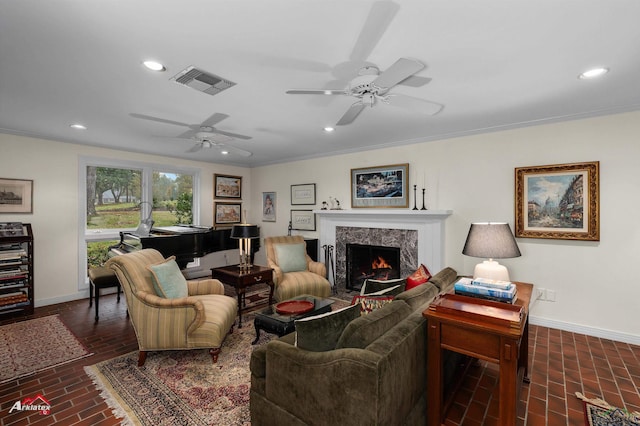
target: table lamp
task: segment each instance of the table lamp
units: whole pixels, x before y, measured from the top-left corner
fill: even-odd
[[[240,263],[239,265],[240,269],[251,269],[251,239],[259,238],[260,234],[258,226],[244,223],[243,224],[233,225],[230,238],[239,240]]]
[[[476,265],[474,271],[474,278],[483,278],[506,281],[510,281],[507,268],[492,259],[511,258],[522,256],[509,226],[507,223],[487,223],[472,223],[462,252],[464,255],[490,259]]]

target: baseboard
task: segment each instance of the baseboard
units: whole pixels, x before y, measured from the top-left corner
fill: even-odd
[[[566,331],[573,332],[590,336],[612,340],[636,345],[640,345],[640,336],[627,333],[619,332],[576,324],[553,320],[532,315],[529,319],[531,324]]]

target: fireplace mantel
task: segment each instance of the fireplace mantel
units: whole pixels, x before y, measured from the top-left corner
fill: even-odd
[[[336,246],[336,227],[378,228],[387,229],[403,229],[416,230],[418,234],[418,261],[428,266],[433,274],[444,268],[444,221],[452,214],[452,210],[408,210],[386,209],[369,209],[353,210],[314,210],[319,220],[319,241],[320,247],[327,246]],[[333,264],[337,263],[335,258]],[[330,276],[330,281],[334,284]]]

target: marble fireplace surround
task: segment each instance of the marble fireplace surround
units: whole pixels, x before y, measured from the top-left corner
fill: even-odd
[[[385,245],[390,242],[401,242],[401,274],[406,275],[409,270],[424,262],[433,274],[444,268],[444,242],[445,220],[452,214],[452,210],[425,210],[363,209],[365,210],[315,210],[319,221],[319,248],[330,245],[334,247],[335,283],[333,274],[329,273],[329,281],[338,288],[344,288],[346,284],[346,243]]]

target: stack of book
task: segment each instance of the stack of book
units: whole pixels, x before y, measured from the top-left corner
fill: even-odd
[[[515,284],[511,282],[478,278],[473,279],[469,278],[461,278],[454,286],[455,294],[479,298],[513,304],[517,299],[517,288]]]

